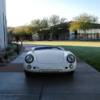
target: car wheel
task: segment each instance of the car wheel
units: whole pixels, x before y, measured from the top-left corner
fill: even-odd
[[[24,72],[26,76],[27,77],[31,76],[31,73],[27,71],[24,71]]]
[[[67,74],[72,75],[74,74],[74,71],[72,71]]]

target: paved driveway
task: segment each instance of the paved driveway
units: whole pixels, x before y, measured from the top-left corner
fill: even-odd
[[[74,76],[70,76],[67,74],[42,74],[35,75],[29,78],[26,78],[23,72],[0,72],[0,100],[100,100],[100,73],[93,69],[92,67],[85,63],[81,61],[78,61],[77,69],[76,70]],[[23,59],[23,55],[26,53],[24,52],[19,58],[20,60]],[[31,49],[31,45],[25,45],[27,48],[28,51],[30,47]],[[18,63],[17,60],[15,60],[11,63]]]

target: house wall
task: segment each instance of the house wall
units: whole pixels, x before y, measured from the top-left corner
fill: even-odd
[[[91,30],[86,30],[86,33],[85,38],[88,39],[100,39],[100,29],[89,29]],[[82,30],[78,30],[79,38],[84,37],[84,31]]]
[[[85,33],[91,33],[92,34],[96,33],[100,33],[100,29],[90,29],[85,31],[87,32]],[[82,30],[78,30],[78,33],[84,33],[84,31]]]
[[[86,30],[86,32],[85,34],[83,30],[77,30],[77,34],[75,34],[75,31],[70,31],[70,40],[72,40],[77,39],[75,40],[80,39],[100,39],[100,29],[89,29],[91,30]]]
[[[39,35],[38,34],[34,34],[33,36],[32,34],[32,40],[34,41],[38,41],[39,39]]]
[[[59,31],[55,33],[53,33],[52,38],[52,40],[69,40],[70,39],[70,35],[69,30],[65,30],[67,31]],[[43,33],[45,34],[42,33],[40,34],[39,35],[39,39],[37,40],[49,40],[50,38],[50,33],[45,33],[47,34]]]
[[[67,32],[62,32],[58,34],[56,34],[53,36],[54,40],[69,40],[69,31],[65,31]]]
[[[1,49],[7,46],[7,30],[6,17],[6,7],[5,0],[0,0],[0,49]]]
[[[60,37],[61,39],[59,40],[69,40],[70,33],[68,32],[70,31],[67,31],[65,32],[61,34],[60,33]]]

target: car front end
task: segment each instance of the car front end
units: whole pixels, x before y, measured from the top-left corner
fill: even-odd
[[[33,53],[32,51],[28,52],[25,58],[24,64],[24,68],[25,72],[28,72],[39,73],[37,72],[42,73],[56,73],[69,72],[73,72],[76,68],[76,59],[75,55],[68,51],[52,50],[43,50],[40,52],[41,51],[36,51]]]

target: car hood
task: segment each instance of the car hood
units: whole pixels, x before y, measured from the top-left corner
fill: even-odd
[[[60,50],[38,50],[34,52],[36,56],[36,58],[38,62],[38,63],[49,64],[55,64],[62,63],[64,60],[64,51]]]

